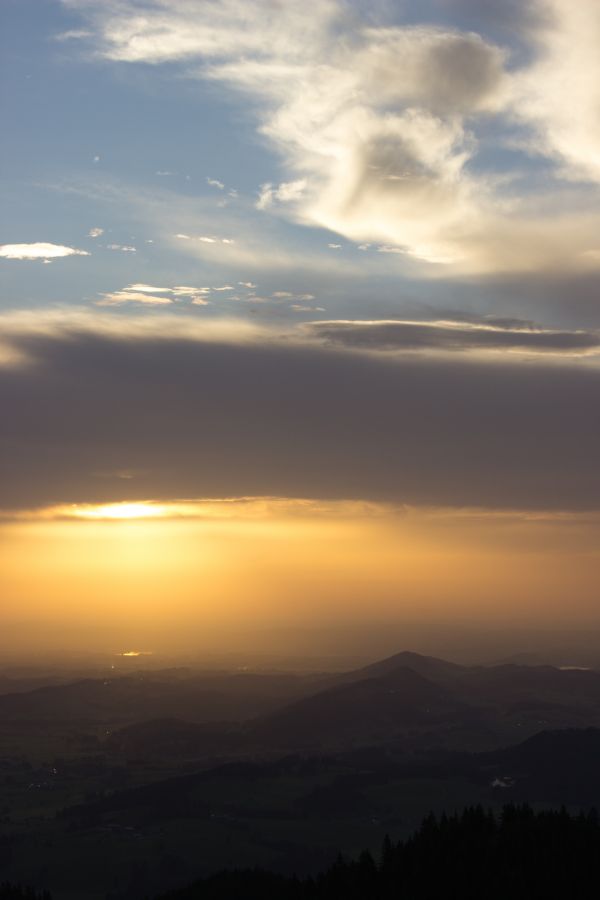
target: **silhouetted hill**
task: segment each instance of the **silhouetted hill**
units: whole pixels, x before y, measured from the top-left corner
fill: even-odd
[[[466,667],[440,659],[423,655],[408,651],[404,651],[359,669],[337,676],[336,680],[341,683],[381,677],[391,674],[399,668],[408,668],[427,679],[441,685],[445,685],[457,678],[465,671]]]
[[[473,726],[476,714],[445,690],[411,669],[404,666],[394,668],[379,677],[370,677],[332,688],[302,699],[251,725],[250,736],[261,745],[271,747],[293,747],[298,749],[348,747],[380,742],[410,741],[417,735],[437,733]]]

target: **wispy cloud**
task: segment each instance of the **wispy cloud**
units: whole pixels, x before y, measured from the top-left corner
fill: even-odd
[[[454,320],[420,321],[400,320],[338,320],[307,323],[303,326],[307,334],[342,347],[372,351],[408,351],[497,352],[501,354],[508,352],[541,354],[563,356],[600,356],[600,332],[583,330],[567,331],[545,329],[530,322],[479,317],[476,321]]]

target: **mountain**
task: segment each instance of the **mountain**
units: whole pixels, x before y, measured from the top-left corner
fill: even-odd
[[[206,712],[207,697],[203,697],[201,713],[196,706],[192,715],[181,714],[176,704],[171,705],[165,717],[162,706],[157,721],[151,728],[131,724],[126,733],[116,732],[110,747],[128,747],[129,754],[188,756],[204,756],[209,746],[212,752],[235,753],[324,752],[374,745],[389,746],[413,753],[437,749],[484,751],[516,743],[544,729],[600,727],[600,673],[596,671],[564,670],[548,666],[529,667],[513,665],[469,667],[404,651],[370,666],[303,684],[304,696],[291,698],[282,692],[266,711],[257,710],[256,698],[236,719],[245,722],[241,730],[223,725],[232,702],[214,707],[222,712],[223,744],[219,748],[218,729],[209,734],[173,720],[186,717],[192,722],[211,721]]]
[[[407,748],[425,743],[443,744],[446,736],[456,732],[477,730],[479,715],[445,689],[407,666],[390,667],[387,662],[376,671],[385,673],[376,677],[358,678],[364,671],[356,673],[357,678],[302,699],[251,724],[249,731],[253,740],[263,747],[325,750],[381,743],[403,743]]]
[[[398,668],[408,668],[427,679],[441,685],[445,685],[455,680],[465,673],[467,667],[440,659],[408,651],[403,651],[394,655],[361,668],[338,676],[336,680],[340,683],[363,680],[367,678],[375,678],[393,674]]]
[[[369,666],[335,677],[333,686],[291,704],[249,724],[249,731],[261,746],[301,749],[326,749],[373,744],[400,744],[411,751],[437,748],[483,750],[518,741],[544,729],[600,726],[600,672],[589,670],[564,670],[549,666],[462,666],[439,659],[403,652]]]

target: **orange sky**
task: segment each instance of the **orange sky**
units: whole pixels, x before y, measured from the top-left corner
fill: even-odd
[[[422,622],[511,626],[567,627],[574,621],[600,625],[596,601],[599,527],[593,516],[497,514],[469,511],[397,509],[376,504],[267,500],[237,502],[160,505],[150,518],[146,506],[52,509],[31,512],[0,527],[0,593],[4,599],[0,615],[0,627],[22,648],[71,649],[74,632],[85,649],[108,650],[109,634],[116,650],[136,645],[159,651],[210,645],[213,651],[226,651],[229,633],[273,627],[330,627],[336,623]]]

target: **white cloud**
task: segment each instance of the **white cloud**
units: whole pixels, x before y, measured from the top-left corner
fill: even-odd
[[[21,260],[45,260],[76,255],[79,256],[89,256],[90,252],[67,246],[44,242],[29,243],[9,244],[0,245],[0,257],[8,259]]]
[[[462,33],[445,26],[372,26],[374,21],[385,22],[385,2],[369,17],[359,3],[352,7],[340,0],[319,0],[309,7],[294,3],[273,4],[273,0],[208,0],[202,4],[181,0],[97,4],[76,0],[63,1],[87,15],[101,55],[111,60],[152,63],[186,61],[190,73],[225,84],[252,97],[261,133],[272,142],[290,176],[284,182],[263,184],[256,205],[305,224],[322,226],[355,242],[361,250],[371,243],[398,253],[398,265],[417,264],[431,275],[443,267],[444,273],[599,268],[600,260],[586,253],[595,249],[589,235],[600,230],[597,198],[565,194],[560,179],[584,178],[600,182],[600,7],[590,0],[532,0],[530,31],[519,34],[531,51],[519,69],[505,50],[471,31]],[[492,165],[473,166],[479,152],[477,126],[495,115],[499,147],[514,137],[514,117],[520,122],[519,145],[559,163],[554,182],[547,178],[544,198],[523,182],[505,191]]]
[[[554,158],[561,164],[563,177],[600,182],[600,53],[600,5],[592,0],[537,0],[537,7],[541,13],[540,24],[534,38],[537,53],[533,65],[518,74],[514,84],[515,110],[524,120],[536,124],[537,136],[528,143],[531,150]]]
[[[210,293],[210,287],[199,287],[180,285],[169,289],[172,294],[176,296],[183,296]]]
[[[263,210],[268,208],[275,203],[280,203],[285,204],[300,200],[307,188],[307,179],[300,179],[295,181],[282,183],[277,186],[267,183],[261,186],[259,197],[256,204],[257,208]]]
[[[115,251],[128,252],[137,252],[137,248],[133,246],[121,245],[116,243],[112,243],[107,245],[107,249]]]
[[[128,286],[125,290],[131,291],[135,291],[145,293],[169,293],[173,289],[162,287],[158,287],[141,283],[136,283]]]
[[[99,227],[94,227],[89,230],[88,235],[89,237],[94,238],[100,237],[104,233],[104,229]]]
[[[101,300],[96,301],[96,305],[101,306],[116,306],[131,303],[141,304],[155,306],[164,305],[168,305],[173,302],[171,298],[163,296],[157,296],[144,292],[136,291],[128,289],[124,289],[120,291],[103,293]]]
[[[103,306],[121,305],[131,303],[155,306],[166,305],[187,300],[193,305],[203,306],[211,303],[206,297],[213,291],[229,291],[234,289],[230,286],[226,286],[219,288],[199,287],[187,285],[181,285],[170,287],[162,287],[141,283],[133,283],[118,291],[104,293],[96,305]]]
[[[222,191],[225,189],[225,184],[219,180],[211,178],[207,176],[206,181],[208,185],[216,188]]]

